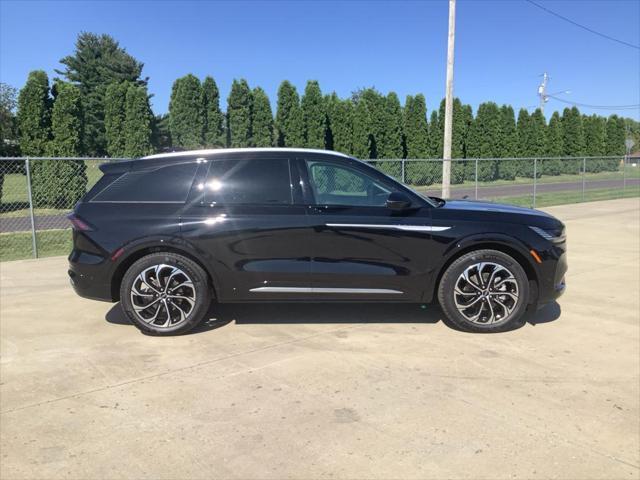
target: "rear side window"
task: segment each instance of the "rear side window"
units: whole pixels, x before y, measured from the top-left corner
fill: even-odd
[[[98,202],[166,202],[181,203],[186,201],[189,192],[198,166],[195,162],[163,166],[150,170],[129,172],[122,175],[95,195],[91,201]]]
[[[291,181],[288,159],[257,159],[227,160],[216,160],[211,164],[205,187],[205,201],[209,203],[218,203],[227,205],[238,204],[254,204],[287,205],[292,203]]]

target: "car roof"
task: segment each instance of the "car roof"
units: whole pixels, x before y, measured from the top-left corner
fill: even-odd
[[[184,151],[164,153],[155,154],[143,157],[140,159],[151,159],[172,158],[184,156],[203,155],[220,154],[239,153],[243,152],[247,153],[272,152],[288,152],[307,153],[326,154],[340,156],[347,158],[352,158],[344,153],[334,151],[317,149],[293,148],[261,148],[257,147],[255,148],[231,148],[207,149]]]

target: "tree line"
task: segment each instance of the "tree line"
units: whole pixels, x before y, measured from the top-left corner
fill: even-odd
[[[156,116],[152,114],[146,78],[142,77],[143,64],[134,58],[110,36],[81,33],[78,38],[75,53],[60,60],[65,69],[55,71],[62,76],[51,83],[44,71],[32,71],[17,98],[17,114],[2,112],[9,122],[2,121],[2,154],[69,157],[82,156],[139,157],[150,153],[180,148],[263,147],[299,147],[337,150],[366,160],[442,158],[444,119],[444,100],[428,117],[425,97],[421,94],[407,96],[403,106],[395,92],[384,94],[371,87],[355,90],[349,98],[341,98],[335,93],[323,94],[317,81],[308,81],[301,96],[294,85],[285,80],[278,89],[275,116],[266,92],[260,87],[251,88],[245,79],[234,80],[223,112],[218,86],[213,77],[207,76],[202,81],[190,73],[173,83],[168,114]],[[456,98],[454,102],[452,152],[454,158],[480,158],[614,156],[624,154],[625,130],[631,125],[636,131],[638,123],[615,116],[582,115],[576,107],[553,113],[548,123],[540,110],[531,113],[521,108],[516,116],[512,106],[487,102],[480,104],[476,112]],[[34,162],[34,193],[40,206],[70,205],[84,192],[86,177],[84,162],[43,162]],[[514,161],[481,161],[477,177],[483,181],[533,175],[533,164]],[[406,181],[416,184],[430,184],[439,177],[440,164],[407,162]],[[544,160],[544,174],[578,173],[580,162]],[[452,165],[452,181],[459,183],[475,176],[475,163],[461,161]],[[618,169],[617,160],[587,163],[592,172]],[[400,174],[398,162],[379,162],[377,166],[395,175]]]

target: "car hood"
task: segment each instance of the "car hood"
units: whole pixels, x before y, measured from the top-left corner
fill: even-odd
[[[542,211],[529,208],[498,203],[470,200],[447,200],[445,204],[441,208],[445,210],[459,210],[485,212],[491,212],[524,215],[528,215],[546,218],[555,218],[550,215]]]

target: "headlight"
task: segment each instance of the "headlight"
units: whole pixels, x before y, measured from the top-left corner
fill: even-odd
[[[535,232],[543,238],[549,241],[556,243],[562,242],[566,239],[564,227],[560,227],[555,229],[544,229],[539,227],[532,226],[528,227]]]

